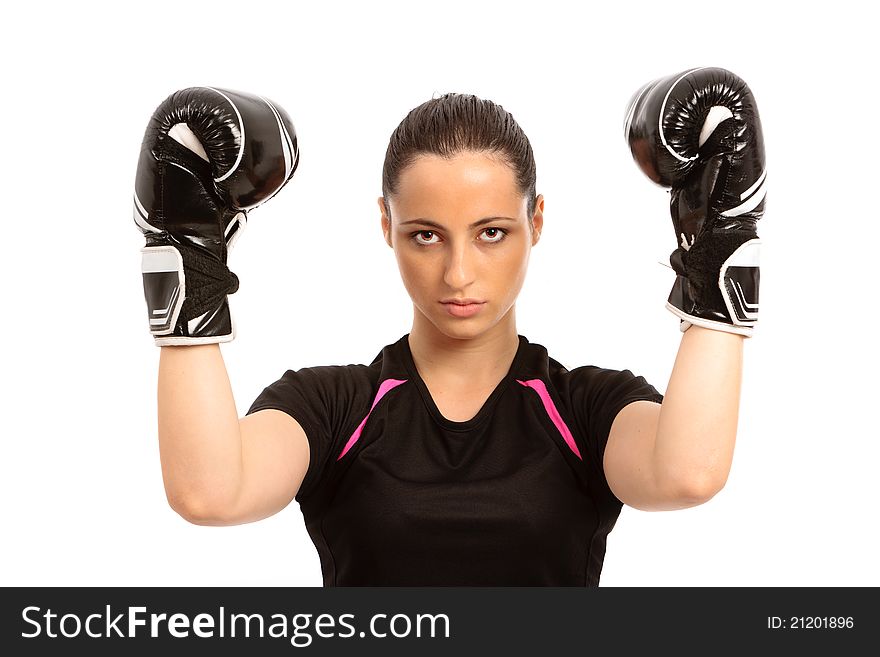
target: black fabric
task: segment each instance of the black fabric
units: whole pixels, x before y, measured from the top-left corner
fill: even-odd
[[[636,400],[662,401],[663,396],[643,378],[630,372],[585,365],[570,371],[548,355],[546,348],[519,335],[520,344],[509,371],[474,417],[462,423],[443,418],[414,365],[406,335],[381,350],[371,364],[308,367],[289,371],[259,394],[247,414],[270,408],[287,412],[302,425],[311,446],[310,465],[296,498],[320,556],[325,586],[598,586],[607,538],[623,506],[609,489],[601,464],[611,424],[620,409]],[[517,382],[540,379],[574,439],[580,459],[566,443],[535,390]],[[390,391],[370,410],[382,380],[406,380]],[[366,415],[370,414],[356,443],[339,459],[345,445]]]
[[[723,265],[742,244],[758,237],[756,231],[732,230],[719,230],[715,231],[703,231],[689,251],[680,247],[673,252],[670,258],[670,262],[676,272],[688,278],[690,284],[689,289],[693,299],[699,307],[709,309],[728,317],[729,312],[722,296],[719,281],[720,272]]]
[[[186,297],[181,313],[181,319],[188,321],[216,308],[225,300],[226,296],[235,293],[239,286],[239,278],[221,260],[201,249],[187,244],[183,241],[175,241],[174,245],[181,254],[183,260],[186,284]]]

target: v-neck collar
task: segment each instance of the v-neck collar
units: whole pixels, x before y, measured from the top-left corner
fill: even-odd
[[[436,404],[427,386],[419,374],[410,349],[408,340],[409,334],[406,334],[401,340],[401,350],[405,366],[416,386],[429,413],[440,426],[451,431],[466,432],[478,427],[490,414],[498,399],[507,388],[510,380],[514,375],[524,354],[528,341],[524,336],[518,334],[519,344],[513,360],[510,367],[505,375],[499,382],[478,411],[473,417],[465,421],[454,421],[443,416]]]

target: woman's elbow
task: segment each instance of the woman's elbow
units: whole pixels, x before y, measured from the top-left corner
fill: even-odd
[[[678,488],[678,498],[683,508],[697,506],[705,503],[709,501],[723,489],[726,483],[726,476],[722,477],[712,473],[707,473],[699,476],[693,476],[684,481],[680,482]]]
[[[192,524],[203,526],[221,526],[231,524],[219,510],[214,506],[208,505],[194,498],[179,497],[168,495],[167,497],[169,505],[181,518]]]

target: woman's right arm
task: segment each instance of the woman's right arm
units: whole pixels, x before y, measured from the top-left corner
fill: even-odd
[[[284,507],[296,495],[309,462],[308,445],[300,425],[280,411],[262,411],[240,420],[218,343],[234,340],[235,331],[227,296],[238,290],[238,277],[228,269],[228,254],[246,224],[249,211],[275,195],[292,178],[299,161],[295,129],[285,110],[264,96],[210,87],[193,87],[173,92],[155,109],[144,133],[135,179],[133,220],[145,239],[141,260],[150,331],[161,350],[158,387],[158,416],[161,465],[168,503],[182,516],[193,523],[218,525],[247,523],[270,515]]]
[[[161,467],[168,502],[175,511],[190,522],[202,525],[230,525],[251,522],[270,516],[284,508],[295,496],[309,466],[309,448],[305,433],[299,423],[288,414],[277,410],[263,410],[239,419],[229,379],[218,344],[161,347],[158,388],[158,412]]]

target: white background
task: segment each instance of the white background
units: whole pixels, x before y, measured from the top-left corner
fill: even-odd
[[[376,205],[387,139],[410,108],[446,91],[469,92],[496,101],[512,112],[530,138],[538,164],[538,191],[546,196],[545,228],[517,306],[518,330],[569,368],[584,364],[632,370],[665,391],[680,339],[677,319],[663,308],[673,273],[661,264],[675,246],[665,191],[649,182],[633,163],[621,131],[624,105],[643,82],[698,65],[724,66],[746,79],[757,99],[765,133],[770,192],[759,232],[763,240],[761,318],[754,337],[746,342],[739,430],[733,468],[726,488],[703,507],[650,514],[625,507],[608,543],[602,586],[880,585],[877,529],[877,341],[875,276],[878,245],[877,33],[857,2],[801,3],[785,10],[767,2],[628,2],[597,9],[575,2],[275,3],[249,2],[16,4],[4,13],[2,221],[2,528],[0,582],[5,585],[321,585],[320,564],[295,502],[273,518],[236,528],[190,526],[167,506],[161,478],[156,423],[157,348],[148,334],[140,271],[142,237],[130,218],[133,180],[143,130],[155,106],[178,87],[212,85],[261,93],[284,105],[296,124],[302,157],[295,179],[276,199],[255,211],[229,262],[242,284],[231,300],[239,337],[222,348],[240,413],[287,368],[367,362],[411,328],[412,309],[391,251],[382,241]]]

